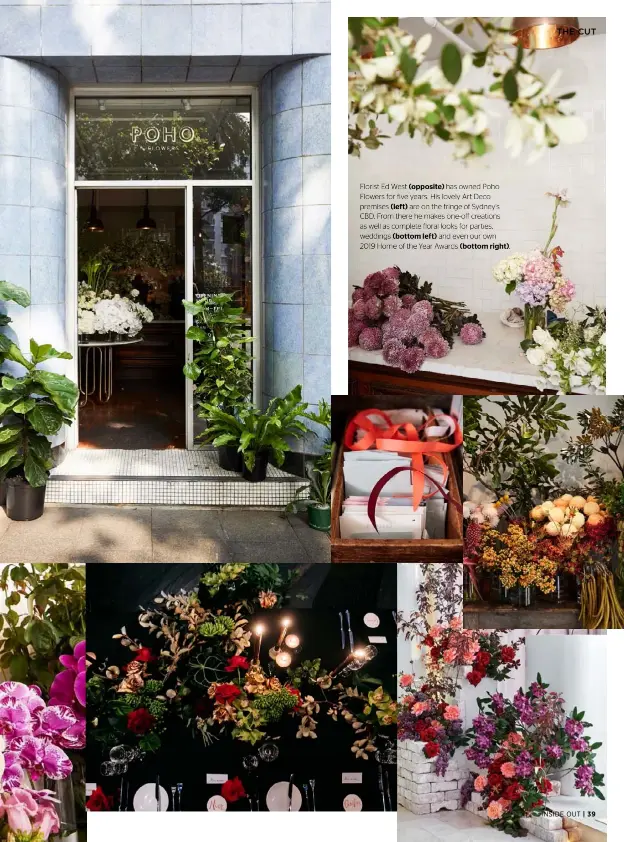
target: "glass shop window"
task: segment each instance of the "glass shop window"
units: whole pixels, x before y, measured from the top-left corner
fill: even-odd
[[[75,159],[77,181],[107,180],[206,180],[211,179],[245,180],[251,178],[251,102],[249,97],[213,97],[76,98]]]

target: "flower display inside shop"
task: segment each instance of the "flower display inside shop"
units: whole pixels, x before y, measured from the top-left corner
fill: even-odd
[[[471,743],[465,754],[482,771],[473,781],[474,790],[481,795],[483,808],[491,825],[513,836],[526,835],[519,822],[523,817],[543,815],[547,808],[547,797],[553,788],[548,776],[557,770],[559,779],[567,775],[573,776],[575,788],[584,796],[595,796],[602,800],[603,775],[595,769],[595,752],[602,743],[592,743],[587,731],[592,726],[576,708],[570,713],[566,713],[567,705],[561,694],[550,691],[539,675],[526,691],[519,689],[512,699],[507,699],[499,692],[478,700],[479,712],[467,734]]]
[[[452,145],[455,158],[465,161],[485,156],[493,147],[490,123],[493,103],[503,103],[509,113],[503,144],[513,159],[529,148],[528,163],[535,161],[548,149],[563,143],[581,142],[588,131],[582,119],[567,111],[565,104],[575,93],[555,94],[562,73],[557,69],[547,81],[532,70],[535,51],[525,51],[512,32],[510,18],[459,18],[449,22],[456,37],[464,31],[481,39],[479,50],[461,53],[454,40],[448,39],[436,60],[429,52],[434,38],[429,32],[417,39],[400,27],[398,18],[366,18],[350,17],[349,22],[349,153],[359,155],[362,147],[374,150],[387,138],[379,118],[385,116],[391,128],[396,123],[396,134],[419,135],[426,144],[445,142]]]
[[[78,296],[78,330],[80,334],[90,335],[99,334],[116,333],[132,337],[139,333],[144,323],[150,323],[153,319],[153,315],[150,309],[136,300],[139,294],[138,290],[133,289],[128,297],[123,297],[106,289],[97,293],[84,282],[80,284]]]
[[[582,321],[568,320],[554,323],[548,330],[538,327],[534,329],[532,337],[533,343],[526,351],[527,360],[539,369],[541,379],[537,383],[539,389],[551,389],[561,394],[569,394],[580,388],[590,393],[606,393],[606,312],[604,308],[588,308],[586,317]]]
[[[35,788],[35,783],[43,779],[58,780],[69,778],[73,765],[65,751],[81,747],[82,732],[78,719],[69,706],[45,703],[39,688],[12,681],[0,683],[0,837],[8,842],[42,842],[61,830],[54,793],[45,789]]]
[[[546,311],[551,310],[558,316],[562,316],[575,295],[575,286],[563,273],[561,259],[564,253],[560,246],[551,247],[558,228],[557,218],[559,209],[570,204],[566,190],[545,194],[554,198],[554,208],[551,220],[551,226],[544,249],[537,248],[525,254],[516,253],[502,259],[493,269],[493,277],[499,283],[504,284],[507,294],[516,294],[524,304],[525,339],[529,344],[536,328],[544,328],[546,324]]]
[[[465,344],[478,344],[484,339],[485,334],[477,316],[470,313],[463,303],[444,300],[433,295],[431,282],[421,282],[419,277],[394,266],[369,274],[361,285],[352,291],[352,305],[348,312],[348,339],[350,348],[357,346],[367,351],[381,350],[385,362],[408,373],[414,373],[420,369],[427,358],[441,358],[447,356],[457,336]]]
[[[93,710],[93,739],[104,746],[119,742],[150,751],[159,749],[171,717],[180,717],[207,745],[225,736],[252,746],[271,738],[290,722],[296,739],[316,739],[320,715],[345,723],[354,735],[352,751],[356,759],[367,759],[376,749],[376,737],[384,732],[394,735],[398,706],[391,693],[372,677],[368,684],[356,683],[352,677],[377,653],[374,647],[355,648],[341,664],[325,667],[317,657],[294,664],[289,642],[299,637],[286,633],[290,619],[282,613],[283,603],[292,579],[277,564],[216,564],[202,576],[198,590],[159,595],[152,606],[138,613],[138,624],[154,641],[153,647],[129,635],[124,627],[116,637],[127,652],[126,663],[119,666],[104,662],[93,669],[87,683],[89,710]]]

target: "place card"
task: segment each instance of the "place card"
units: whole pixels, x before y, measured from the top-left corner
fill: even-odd
[[[225,783],[228,779],[228,774],[218,774],[206,773],[206,784],[221,784]]]
[[[342,784],[362,784],[362,772],[354,772],[346,773],[342,772]]]
[[[220,795],[213,795],[207,803],[207,811],[227,811],[227,802],[225,798]]]
[[[355,794],[349,794],[344,798],[343,803],[343,807],[345,811],[361,811],[363,806],[361,798]]]
[[[368,637],[369,643],[373,644],[374,643],[383,644],[387,643],[387,639],[386,636],[370,636]]]

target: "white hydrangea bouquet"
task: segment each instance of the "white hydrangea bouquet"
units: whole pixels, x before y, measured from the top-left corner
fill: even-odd
[[[144,323],[150,323],[153,319],[153,315],[150,309],[136,300],[139,294],[138,290],[134,289],[130,292],[130,297],[123,297],[106,289],[96,293],[86,282],[80,283],[78,298],[78,332],[86,336],[117,334],[130,338],[136,336],[140,331]]]
[[[588,308],[585,320],[564,322],[549,331],[538,327],[533,332],[534,345],[526,351],[527,360],[539,369],[541,379],[538,384],[539,388],[556,390],[559,394],[569,394],[580,389],[593,393],[606,393],[606,311],[602,308]]]

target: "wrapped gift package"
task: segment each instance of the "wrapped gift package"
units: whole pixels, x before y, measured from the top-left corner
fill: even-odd
[[[462,528],[461,499],[456,468],[451,454],[461,443],[461,431],[455,419],[439,410],[401,409],[388,411],[366,410],[356,414],[349,423],[339,456],[332,505],[332,559],[336,561],[397,561],[431,557],[443,560],[462,557]]]

